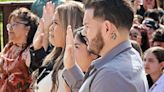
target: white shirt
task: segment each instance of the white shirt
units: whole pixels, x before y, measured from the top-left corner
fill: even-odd
[[[160,78],[156,81],[150,89],[150,92],[164,92],[164,74],[162,74]]]
[[[52,76],[51,78],[53,71],[50,72],[50,73],[39,82],[37,86],[38,86],[38,90],[34,92],[51,92],[52,86]],[[66,92],[64,85],[64,81],[62,77],[62,74],[63,70],[59,70],[58,75],[59,83],[59,87],[57,91],[58,92]]]
[[[52,86],[52,79],[51,75],[52,77],[52,72],[51,72],[46,76],[44,76],[46,77],[42,79],[38,84],[38,88],[37,92],[51,92]]]

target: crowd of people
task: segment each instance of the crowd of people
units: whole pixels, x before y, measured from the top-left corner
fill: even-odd
[[[51,0],[36,0],[32,6],[32,11],[24,7],[19,8],[13,11],[8,18],[8,23],[6,26],[8,33],[9,40],[8,42],[0,53],[0,92],[164,92],[164,8],[164,4],[162,7],[163,0]]]

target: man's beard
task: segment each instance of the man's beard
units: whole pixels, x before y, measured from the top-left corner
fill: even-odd
[[[95,55],[100,56],[100,52],[104,46],[104,43],[101,32],[99,30],[97,34],[95,37],[95,38],[92,39],[88,44],[88,49],[89,53],[91,53]]]

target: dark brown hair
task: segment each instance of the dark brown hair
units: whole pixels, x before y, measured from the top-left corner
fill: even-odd
[[[150,52],[154,54],[157,59],[159,63],[164,62],[164,48],[160,47],[153,47],[149,48],[149,49],[145,51],[145,53],[149,53]]]
[[[85,38],[86,37],[82,35],[82,31],[84,30],[84,27],[80,27],[76,29],[74,33],[74,38],[76,36],[79,41],[86,45],[87,45]]]
[[[8,18],[8,22],[10,22],[13,17],[21,20],[22,21],[26,22],[25,26],[30,26],[30,29],[28,33],[27,39],[27,43],[25,47],[25,49],[30,45],[32,44],[33,38],[37,29],[39,22],[39,18],[35,15],[29,10],[26,8],[23,7],[19,8],[15,10],[10,14]]]
[[[85,8],[87,9],[92,8],[94,9],[94,18],[100,18],[104,20],[108,20],[114,24],[117,28],[121,27],[130,29],[132,25],[133,19],[133,10],[130,5],[130,0],[128,3],[128,0],[86,0],[85,4]]]

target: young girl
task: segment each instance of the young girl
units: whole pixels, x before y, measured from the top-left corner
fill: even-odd
[[[164,48],[160,47],[152,47],[147,50],[146,51],[144,55],[145,66],[145,70],[149,77],[147,78],[149,79],[148,82],[149,82],[150,92],[164,92],[164,75],[163,71],[164,67]],[[152,81],[153,85],[151,86],[150,82]]]
[[[75,50],[75,58],[77,63],[83,72],[86,73],[92,61],[98,57],[99,56],[94,55],[87,50],[87,44],[85,38],[86,37],[82,35],[82,31],[85,29],[82,27],[80,28],[79,28],[76,30],[75,31],[74,35],[75,34],[74,40]]]

